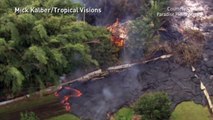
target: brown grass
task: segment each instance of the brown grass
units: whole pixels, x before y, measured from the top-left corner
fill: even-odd
[[[187,29],[183,31],[183,34],[185,38],[185,40],[189,42],[193,42],[197,43],[201,45],[203,45],[203,44],[205,40],[204,36],[202,32],[198,30]]]
[[[205,41],[204,35],[200,31],[196,30],[187,29],[189,30],[185,30],[183,33],[185,40],[181,42],[175,46],[174,47],[173,53],[175,58],[175,62],[176,60],[178,63],[190,65],[194,64],[202,57],[204,41]]]
[[[197,62],[198,60],[199,59],[200,59],[202,55],[202,51],[203,51],[201,47],[202,46],[200,46],[196,44],[182,42],[180,43],[175,47],[174,56],[176,62],[183,64],[191,65]]]
[[[198,30],[194,30],[188,29],[183,32],[183,35],[185,39],[177,44],[166,42],[155,42],[151,44],[147,51],[146,58],[152,58],[153,55],[159,51],[161,51],[165,53],[166,54],[173,54],[174,58],[175,61],[181,64],[191,65],[196,63],[202,56],[203,51],[203,47],[205,39],[203,33]]]
[[[155,54],[157,51],[164,51],[166,53],[172,53],[172,51],[171,44],[170,44],[167,42],[160,42],[162,43],[158,42],[156,42],[151,45],[150,46],[147,51],[148,54],[151,55]]]

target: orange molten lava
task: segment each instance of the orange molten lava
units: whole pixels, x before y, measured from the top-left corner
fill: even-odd
[[[125,40],[127,37],[127,30],[125,26],[120,24],[119,20],[117,19],[115,23],[108,27],[107,28],[111,33],[112,34],[111,39],[111,40],[116,46],[120,47],[124,47],[125,41]]]
[[[61,101],[61,102],[65,107],[66,111],[70,111],[71,110],[71,106],[70,101],[71,97],[80,97],[82,94],[79,90],[71,88],[72,87],[60,87],[56,93],[55,91],[55,96],[58,97],[64,96],[63,97]],[[59,93],[63,90],[64,90],[68,93],[63,95],[62,95]]]

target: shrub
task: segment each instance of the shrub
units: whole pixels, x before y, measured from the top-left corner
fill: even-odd
[[[131,120],[133,118],[134,112],[132,109],[128,108],[123,108],[119,110],[115,115],[115,120]]]
[[[24,112],[26,113],[21,113],[21,119],[19,120],[39,120],[39,119],[35,114],[34,112]]]
[[[142,119],[145,120],[168,120],[171,114],[171,112],[170,107],[171,103],[167,95],[168,94],[162,93],[150,93],[141,97],[135,104],[133,108],[136,113],[137,114],[142,115]]]

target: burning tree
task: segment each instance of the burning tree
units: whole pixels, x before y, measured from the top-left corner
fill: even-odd
[[[127,28],[119,22],[118,18],[115,23],[110,26],[107,27],[107,28],[111,33],[111,41],[118,47],[124,47],[125,41],[127,38]]]

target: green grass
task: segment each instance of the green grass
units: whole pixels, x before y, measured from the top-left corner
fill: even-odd
[[[2,106],[0,106],[0,114],[9,113],[11,112],[22,111],[29,109],[35,108],[35,107],[44,105],[48,103],[50,103],[57,100],[55,96],[53,95],[50,95],[41,97],[36,96],[32,97],[25,100],[17,101],[17,102]]]
[[[116,113],[114,118],[116,119],[114,120],[132,120],[132,118],[134,115],[134,111],[132,109],[128,108],[123,108],[121,109]]]
[[[172,114],[171,119],[172,120],[212,120],[210,114],[209,109],[208,111],[208,107],[203,107],[202,105],[196,104],[193,102],[184,102],[180,104],[176,107],[176,108]]]
[[[58,116],[48,119],[49,120],[81,120],[79,118],[73,115],[69,114],[65,114]]]
[[[39,116],[40,114],[38,110],[44,108],[39,108],[41,107],[48,106],[52,104],[54,106],[56,102],[57,104],[58,102],[58,98],[53,95],[50,95],[46,96],[41,96],[43,97],[37,96],[33,96],[27,99],[18,101],[13,103],[2,106],[0,106],[0,120],[2,119],[5,120],[9,117],[10,119],[11,114],[15,113],[19,113],[18,114],[22,112],[36,110],[36,115]],[[47,111],[44,117],[49,120],[81,120],[79,119],[73,115],[66,113],[65,109],[61,106],[62,109],[60,109],[56,108],[56,110],[52,110],[57,106],[54,107],[49,111]],[[42,115],[44,114],[42,113],[41,113]],[[57,115],[59,116],[56,116]],[[54,117],[55,116],[57,117]]]

